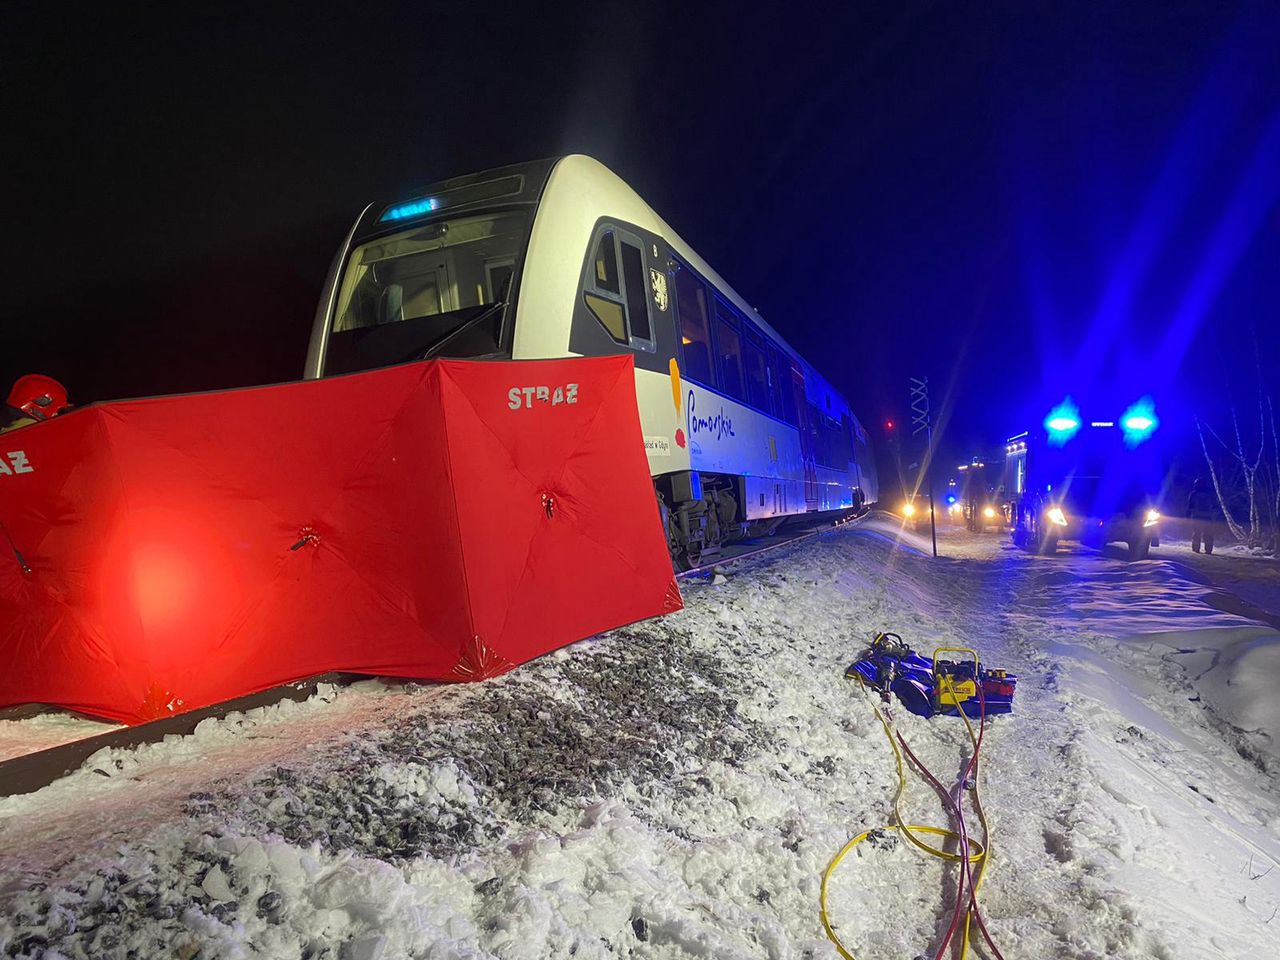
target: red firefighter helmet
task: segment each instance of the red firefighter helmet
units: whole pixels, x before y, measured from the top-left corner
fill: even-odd
[[[7,401],[8,405],[37,420],[43,420],[51,418],[70,405],[66,388],[56,380],[50,377],[38,374],[29,374],[21,377],[15,382]]]

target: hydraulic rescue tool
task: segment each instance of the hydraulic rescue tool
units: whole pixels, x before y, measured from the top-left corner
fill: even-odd
[[[879,692],[882,700],[888,702],[890,693],[895,694],[906,709],[919,716],[930,717],[940,714],[958,716],[961,709],[970,717],[978,717],[980,710],[978,687],[981,683],[986,715],[1011,712],[1018,677],[1000,669],[981,669],[976,651],[966,648],[938,647],[930,659],[915,652],[896,633],[879,633],[861,657],[846,669],[845,676],[850,679],[859,678],[867,686]],[[941,654],[963,654],[966,658],[957,660],[941,659]]]

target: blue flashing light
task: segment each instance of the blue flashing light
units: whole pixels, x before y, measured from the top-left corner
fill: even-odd
[[[1048,432],[1049,443],[1059,446],[1065,445],[1079,430],[1081,426],[1079,410],[1070,397],[1066,397],[1063,401],[1050,411],[1044,421],[1044,425]]]
[[[438,210],[439,202],[433,198],[422,198],[413,201],[388,208],[379,218],[379,222],[394,221],[414,218]]]
[[[1120,420],[1126,445],[1133,448],[1145,441],[1158,427],[1160,422],[1155,410],[1153,398],[1145,396],[1129,407]]]

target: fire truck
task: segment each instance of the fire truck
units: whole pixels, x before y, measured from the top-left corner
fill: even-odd
[[[959,498],[956,504],[968,530],[981,533],[989,529],[999,531],[1005,526],[1007,519],[1000,462],[994,458],[974,456],[968,463],[961,464],[956,468],[960,476]]]
[[[1158,446],[1149,440],[1160,422],[1149,396],[1131,405],[1119,418],[1085,417],[1069,396],[1046,416],[1040,429],[1024,431],[1007,438],[1002,476],[1003,498],[1015,544],[1045,554],[1054,554],[1060,542],[1075,541],[1099,548],[1111,543],[1124,543],[1128,560],[1146,559],[1152,546],[1159,546],[1161,495],[1166,476]]]

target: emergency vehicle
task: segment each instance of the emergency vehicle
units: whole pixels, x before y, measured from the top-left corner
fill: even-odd
[[[1007,438],[1002,479],[1014,543],[1042,553],[1053,554],[1061,541],[1075,541],[1098,547],[1117,542],[1125,543],[1128,560],[1144,560],[1152,546],[1159,546],[1160,505],[1166,475],[1158,446],[1149,440],[1160,423],[1149,396],[1134,402],[1118,416],[1106,416],[1106,408],[1096,409],[1087,418],[1069,396],[1049,412],[1040,429],[1025,431]]]

